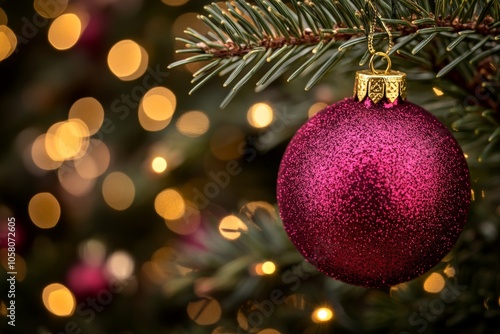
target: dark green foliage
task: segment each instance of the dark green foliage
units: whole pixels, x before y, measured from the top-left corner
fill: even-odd
[[[225,107],[240,88],[254,76],[258,74],[266,62],[274,64],[257,81],[257,91],[290,71],[289,82],[308,72],[310,78],[306,85],[306,90],[310,88],[335,66],[342,56],[359,56],[359,51],[366,49],[367,34],[371,20],[366,2],[359,0],[286,2],[279,0],[258,0],[254,5],[242,0],[237,0],[224,5],[212,4],[204,7],[209,16],[199,16],[212,32],[205,36],[189,28],[185,31],[192,39],[178,39],[186,44],[186,49],[176,51],[182,53],[191,52],[199,54],[174,63],[169,66],[174,67],[193,62],[210,61],[209,65],[195,75],[203,84],[223,67],[228,66],[228,62],[220,63],[219,58],[227,59],[236,64],[228,74],[229,78],[223,86],[234,84],[221,107]],[[389,2],[379,1],[377,5],[383,22],[388,26],[396,40],[396,49],[412,52],[412,60],[429,65],[427,54],[418,55],[422,50],[434,47],[436,43],[445,43],[449,46],[431,66],[443,68],[437,73],[437,77],[443,76],[466,60],[475,62],[497,53],[498,49],[496,36],[500,34],[499,21],[500,6],[498,1],[436,1],[432,7],[428,1],[416,1],[405,0]],[[387,40],[387,33],[379,28],[374,37],[377,46],[382,50]],[[451,60],[449,52],[461,44],[466,51]]]

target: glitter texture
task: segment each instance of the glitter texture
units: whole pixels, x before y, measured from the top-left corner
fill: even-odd
[[[390,103],[357,102],[352,99],[346,99],[324,109],[301,127],[291,141],[281,162],[277,187],[278,204],[285,229],[294,244],[307,260],[327,275],[347,283],[369,287],[390,286],[416,278],[435,266],[453,247],[460,234],[467,219],[470,202],[469,171],[462,151],[450,132],[432,115],[417,105],[400,100]]]

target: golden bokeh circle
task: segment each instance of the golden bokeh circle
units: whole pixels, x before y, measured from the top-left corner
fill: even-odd
[[[68,13],[60,16],[55,19],[50,26],[48,33],[48,39],[50,43],[55,49],[60,50],[66,50],[74,46],[78,41],[81,35],[82,31],[82,23],[80,19],[76,14],[72,13]]]
[[[56,198],[50,193],[46,192],[41,192],[32,197],[28,205],[28,212],[30,217],[32,221],[37,227],[45,229],[51,228],[55,226],[58,222],[60,218],[61,212],[60,204]]]

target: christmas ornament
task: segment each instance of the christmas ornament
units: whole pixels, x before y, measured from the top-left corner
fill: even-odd
[[[436,118],[419,106],[406,101],[405,73],[391,70],[390,58],[384,53],[374,53],[370,61],[371,70],[360,71],[356,75],[354,96],[327,107],[303,125],[289,143],[280,166],[277,187],[278,203],[285,230],[294,244],[307,260],[322,272],[336,279],[352,284],[368,287],[380,287],[394,285],[418,277],[433,267],[451,250],[460,234],[467,218],[470,201],[469,173],[464,155],[455,139]],[[375,70],[373,63],[375,55],[385,57],[389,63],[385,71]]]

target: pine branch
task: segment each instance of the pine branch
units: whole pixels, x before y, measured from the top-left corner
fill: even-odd
[[[184,31],[191,39],[177,38],[186,44],[186,49],[178,50],[178,53],[197,53],[195,55],[171,64],[169,68],[196,62],[209,61],[207,65],[195,74],[192,82],[199,82],[190,93],[195,91],[216,75],[229,74],[224,86],[235,84],[221,106],[226,106],[239,89],[268,63],[275,63],[257,82],[257,90],[261,90],[284,74],[294,69],[288,82],[310,71],[311,77],[305,88],[309,89],[337,64],[339,59],[352,51],[366,48],[366,36],[371,20],[367,5],[364,0],[339,0],[292,1],[287,4],[280,0],[256,0],[253,6],[244,0],[237,0],[226,3],[225,9],[215,3],[204,7],[208,15],[199,17],[210,30],[207,37],[190,28]],[[500,3],[495,0],[453,1],[436,0],[432,9],[427,1],[402,0],[389,2],[379,1],[378,5],[382,19],[397,40],[393,52],[399,49],[398,55],[408,55],[408,49],[413,57],[438,39],[446,42],[448,54],[460,44],[468,51],[441,63],[437,76],[444,76],[467,59],[475,62],[490,56],[498,56],[500,48],[497,42],[500,37]],[[378,28],[374,37],[378,47],[382,49],[387,33]],[[367,61],[366,55],[360,63]]]

